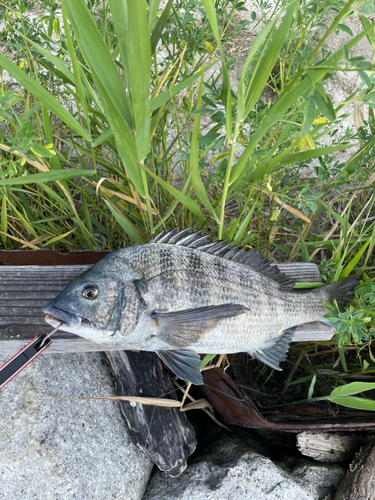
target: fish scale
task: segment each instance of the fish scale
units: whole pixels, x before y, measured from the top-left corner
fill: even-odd
[[[341,308],[351,300],[358,278],[353,276],[336,283],[303,293],[293,291],[293,282],[270,264],[266,258],[257,252],[228,247],[224,242],[211,243],[207,237],[185,230],[179,233],[175,230],[147,243],[114,251],[73,281],[59,296],[46,306],[46,321],[55,326],[58,321],[63,323],[60,329],[71,332],[104,345],[115,345],[123,349],[155,351],[175,374],[195,384],[202,384],[199,354],[211,353],[224,354],[238,352],[247,352],[275,369],[280,369],[279,363],[285,359],[294,327],[307,322],[324,320],[325,309],[322,303],[336,300]],[[90,301],[84,291],[89,287],[98,291]]]

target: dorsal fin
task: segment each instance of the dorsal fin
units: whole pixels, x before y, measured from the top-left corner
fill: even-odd
[[[240,247],[229,247],[227,240],[215,241],[213,242],[209,239],[211,235],[202,236],[203,230],[196,232],[190,233],[191,226],[178,233],[176,228],[166,233],[162,232],[149,242],[154,243],[173,244],[193,248],[229,260],[243,264],[279,283],[283,288],[292,289],[295,282],[284,274],[263,255],[254,250],[247,251]]]

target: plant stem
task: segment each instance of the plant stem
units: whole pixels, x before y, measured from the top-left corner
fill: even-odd
[[[147,208],[148,218],[149,219],[150,231],[152,233],[154,228],[153,223],[151,206],[147,180],[146,173],[143,168],[141,168],[141,172],[144,190],[145,192],[145,196]],[[139,162],[143,165],[144,165],[144,161]]]
[[[345,373],[346,372],[348,371],[346,362],[344,350],[343,349],[341,345],[341,348],[339,343],[340,335],[340,334],[336,333],[335,336],[338,351],[342,367]]]
[[[223,238],[224,223],[225,211],[225,207],[230,178],[231,170],[233,159],[237,136],[239,131],[239,124],[237,124],[234,131],[233,137],[231,143],[225,175],[224,184],[222,194],[220,217],[218,232],[218,238],[221,239]]]

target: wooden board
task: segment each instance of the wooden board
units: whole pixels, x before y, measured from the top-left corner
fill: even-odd
[[[43,307],[63,290],[73,279],[91,266],[0,266],[0,351],[6,355],[16,352],[31,339],[39,333],[51,331],[51,327],[45,323],[44,318]],[[110,351],[120,349],[99,345],[65,332],[57,332],[53,337],[53,341],[46,353],[89,351]],[[333,328],[322,323],[309,323],[297,328],[293,341],[308,341],[331,340]],[[300,263],[276,264],[284,273],[299,281],[310,282],[320,281],[318,269],[315,264]]]

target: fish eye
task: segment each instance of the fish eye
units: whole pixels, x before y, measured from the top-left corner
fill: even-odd
[[[99,294],[99,289],[94,286],[88,286],[83,290],[82,294],[84,298],[91,300],[95,299]]]

